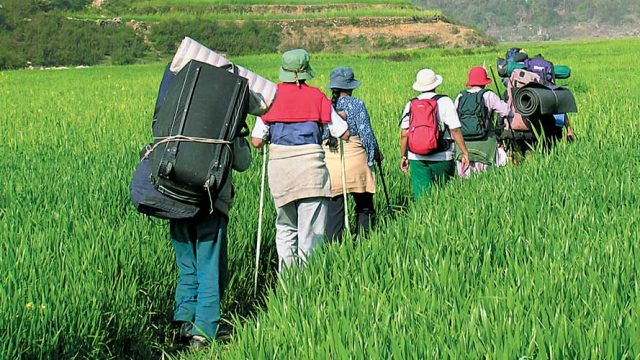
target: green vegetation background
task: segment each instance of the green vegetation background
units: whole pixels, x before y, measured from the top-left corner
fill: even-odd
[[[392,358],[441,358],[445,357],[494,358],[636,358],[640,352],[639,289],[640,244],[638,115],[640,109],[635,60],[639,40],[530,44],[526,48],[573,69],[573,78],[563,82],[576,94],[580,112],[571,118],[580,141],[559,147],[549,155],[533,154],[523,165],[504,168],[469,181],[457,180],[416,204],[411,198],[408,178],[398,171],[397,118],[406,101],[415,95],[410,87],[417,70],[428,65],[444,76],[442,91],[452,96],[462,89],[469,66],[492,63],[505,49],[459,50],[433,50],[364,54],[312,54],[316,87],[325,85],[334,66],[352,66],[364,84],[354,93],[367,104],[386,159],[384,166],[392,202],[400,210],[393,219],[386,218],[368,239],[325,246],[304,271],[288,275],[279,283],[275,278],[274,209],[268,200],[258,295],[253,293],[253,272],[261,160],[257,153],[250,171],[236,176],[237,199],[231,217],[228,242],[232,277],[223,305],[224,318],[234,323],[237,331],[230,345],[200,355],[203,359],[223,354],[231,358]],[[128,186],[142,146],[150,141],[151,115],[164,63],[51,71],[0,72],[0,132],[5,135],[0,184],[0,358],[157,358],[166,353],[178,355],[170,326],[176,271],[166,223],[142,217],[130,204]],[[232,58],[237,62],[273,79],[277,76],[278,54]],[[375,195],[378,208],[383,209],[382,193]]]

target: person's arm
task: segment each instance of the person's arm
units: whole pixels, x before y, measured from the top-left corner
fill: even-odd
[[[407,172],[409,168],[408,151],[408,133],[407,129],[402,128],[404,129],[401,129],[400,138],[400,144],[401,162],[400,167],[401,171],[405,173]]]
[[[495,126],[495,133],[497,138],[500,143],[500,146],[502,146],[502,134],[505,128],[505,119],[513,119],[513,113],[509,105],[504,101],[496,94],[491,91],[489,91],[484,94],[484,98],[485,104],[491,111],[495,111],[498,115]]]
[[[569,122],[569,119],[568,114],[565,114],[565,119],[566,136],[566,140],[567,142],[571,142],[575,140],[575,136],[571,126]]]
[[[260,117],[256,117],[255,125],[251,135],[251,142],[254,147],[259,149],[263,147],[267,143],[269,135],[269,127],[264,123]]]
[[[450,129],[451,135],[455,142],[458,148],[462,154],[462,160],[461,160],[463,167],[463,171],[466,171],[469,165],[469,156],[467,148],[463,138],[462,133],[460,127],[455,129]]]
[[[382,162],[384,158],[381,152],[376,138],[371,125],[370,116],[363,101],[359,100],[357,104],[361,106],[361,112],[355,116],[356,125],[358,129],[361,141],[367,155],[368,165],[373,166],[373,161]]]
[[[405,173],[409,170],[408,149],[408,133],[410,118],[410,102],[406,104],[406,105],[403,111],[400,122],[400,126],[401,130],[400,135],[400,150],[401,160],[400,167],[401,171]]]
[[[331,120],[328,125],[328,129],[331,135],[332,136],[346,141],[350,138],[350,133],[348,129],[348,125],[346,121],[333,109],[331,111]]]
[[[468,151],[461,132],[461,124],[455,107],[452,100],[446,96],[438,100],[438,114],[440,118],[449,129],[451,136],[455,142],[458,149],[462,154],[462,161],[463,169],[465,172],[469,164]]]

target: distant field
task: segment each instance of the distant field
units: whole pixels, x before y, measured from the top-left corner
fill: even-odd
[[[516,44],[573,68],[573,77],[560,83],[573,89],[580,111],[572,120],[579,140],[575,144],[562,144],[546,157],[536,152],[520,166],[511,165],[469,181],[456,180],[417,203],[412,199],[409,178],[399,171],[398,117],[406,101],[417,94],[410,89],[417,70],[428,65],[444,76],[441,92],[454,96],[463,89],[469,66],[493,63],[505,49],[438,49],[350,54],[312,53],[312,64],[318,76],[311,84],[324,87],[333,66],[352,66],[363,85],[354,92],[366,102],[385,158],[384,167],[392,203],[399,212],[391,219],[382,212],[384,201],[381,186],[376,197],[381,222],[368,239],[325,245],[301,273],[292,273],[278,282],[275,277],[274,216],[272,201],[267,200],[259,292],[255,297],[252,288],[261,161],[256,151],[250,171],[234,176],[237,199],[230,216],[229,253],[232,278],[224,298],[223,317],[234,323],[237,331],[230,344],[198,356],[209,359],[221,354],[233,359],[416,358],[527,358],[636,358],[640,353],[640,241],[640,180],[639,76],[636,68],[639,39],[613,41]],[[151,140],[150,127],[156,92],[165,64],[61,70],[0,72],[0,131],[5,137],[0,161],[0,275],[0,358],[162,358],[165,352],[178,356],[170,327],[176,272],[166,222],[140,216],[129,202],[129,184],[141,147]],[[238,63],[275,80],[281,56],[268,54],[233,58]],[[253,317],[250,310],[264,302],[262,309]]]
[[[134,1],[126,1],[133,6],[152,6],[175,5],[209,4],[224,5],[315,5],[338,4],[352,3],[365,4],[411,4],[411,1],[407,0],[330,0],[326,1],[320,0],[184,0],[186,1],[178,0],[132,0]]]
[[[111,12],[109,7],[100,11],[91,10],[77,14],[69,14],[77,18],[98,19],[112,17],[116,15],[126,21],[133,19],[140,21],[155,22],[169,19],[186,20],[193,19],[216,20],[294,20],[346,18],[379,17],[413,17],[427,18],[443,17],[442,11],[422,9],[403,2],[359,3],[349,2],[332,4],[319,2],[310,2],[299,7],[291,3],[283,3],[279,6],[271,6],[263,2],[247,8],[244,3],[238,3],[207,1],[181,2],[179,6],[175,6],[166,1],[141,1],[129,4],[125,7],[117,7]]]

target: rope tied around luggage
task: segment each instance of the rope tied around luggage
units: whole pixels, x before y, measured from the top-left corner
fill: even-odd
[[[187,136],[183,135],[174,135],[176,136],[160,137],[154,137],[155,144],[146,151],[143,158],[146,158],[161,145],[171,142],[194,142],[208,144],[218,144],[227,145],[229,148],[232,143],[231,141],[198,137]]]

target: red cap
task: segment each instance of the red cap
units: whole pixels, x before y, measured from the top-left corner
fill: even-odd
[[[468,80],[465,86],[484,86],[491,83],[493,80],[489,79],[486,71],[483,67],[474,67],[471,68],[468,76]]]

